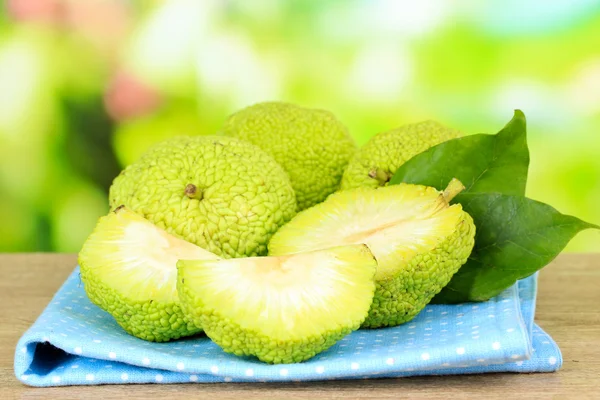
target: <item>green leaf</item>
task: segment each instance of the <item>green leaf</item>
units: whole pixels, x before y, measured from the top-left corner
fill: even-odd
[[[458,195],[455,200],[461,203],[465,211],[473,217],[476,228],[475,247],[469,259],[453,277],[449,284],[434,298],[434,303],[452,303],[468,301],[483,301],[495,296],[518,280],[529,276],[552,261],[578,232],[589,228],[600,229],[599,226],[582,221],[575,217],[562,214],[549,205],[520,196],[514,196],[495,193],[473,193]]]
[[[502,130],[495,135],[481,134],[467,136],[442,143],[412,158],[401,166],[391,179],[390,184],[397,184],[402,182],[426,185],[442,190],[452,178],[458,178],[466,187],[464,193],[496,192],[513,195],[525,195],[525,190],[529,161],[529,153],[526,140],[526,123],[525,116],[520,110],[516,110],[512,119]]]
[[[449,284],[433,300],[437,303],[449,303],[486,300],[498,294],[518,280],[528,276],[545,266],[557,256],[574,236],[581,230],[600,227],[560,213],[550,206],[524,197],[529,163],[529,155],[526,139],[526,125],[524,113],[516,109],[513,119],[496,135],[478,134],[448,141],[434,147],[414,157],[400,167],[389,184],[405,182],[433,186],[442,191],[453,178],[458,178],[466,187],[465,191],[454,199],[473,217],[477,230],[474,249],[468,261],[454,276]]]

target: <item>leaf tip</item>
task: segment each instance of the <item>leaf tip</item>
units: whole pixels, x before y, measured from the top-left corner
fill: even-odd
[[[514,112],[513,119],[520,119],[524,121],[526,120],[526,119],[525,115],[523,111],[519,109],[515,109]]]

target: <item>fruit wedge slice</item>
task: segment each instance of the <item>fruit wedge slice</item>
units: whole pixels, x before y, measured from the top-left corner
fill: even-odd
[[[371,309],[362,327],[373,328],[398,325],[413,319],[449,281],[454,273],[465,263],[473,248],[475,229],[472,219],[462,208],[460,204],[449,205],[450,200],[465,187],[457,180],[453,180],[444,191],[420,185],[402,184],[374,189],[365,188],[338,192],[332,195],[324,202],[300,213],[274,235],[269,244],[269,255],[278,255],[322,249],[334,246],[363,243],[368,245],[379,262],[376,276],[377,288]]]
[[[161,342],[201,332],[181,311],[176,286],[177,260],[181,258],[218,259],[219,257],[197,246],[169,234],[133,212],[123,207],[119,208],[100,219],[95,229],[85,242],[79,256],[80,271],[86,293],[92,302],[111,314],[123,329],[132,335],[146,340]]]
[[[253,355],[267,363],[291,363],[306,360],[327,349],[352,331],[357,329],[366,317],[373,298],[375,288],[374,279],[377,263],[366,244],[332,248],[327,250],[274,257],[261,257],[221,260],[182,260],[178,262],[178,289],[183,308],[196,324],[203,327],[207,335],[227,352],[242,356]]]

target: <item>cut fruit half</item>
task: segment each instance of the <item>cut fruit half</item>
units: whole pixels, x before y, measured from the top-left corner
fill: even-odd
[[[222,260],[179,260],[178,265],[178,290],[184,311],[191,316],[196,324],[203,327],[207,335],[227,352],[239,355],[253,355],[268,363],[287,363],[304,361],[325,350],[352,331],[357,329],[366,317],[373,298],[375,288],[374,279],[377,262],[365,244],[332,248],[326,250],[275,257],[258,257]]]
[[[339,192],[332,195],[324,202],[300,213],[274,235],[269,244],[269,255],[291,254],[343,245],[364,243],[368,245],[379,262],[376,277],[377,289],[370,313],[363,326],[374,327],[398,325],[411,319],[447,284],[452,276],[466,261],[473,247],[475,230],[471,217],[463,211],[460,204],[449,205],[449,201],[465,187],[457,180],[453,180],[443,192],[422,185],[402,184],[374,189],[357,189]]]
[[[180,258],[216,259],[220,258],[197,246],[169,234],[133,212],[123,207],[119,208],[100,219],[95,229],[85,242],[79,256],[81,276],[87,294],[92,302],[111,314],[115,319],[128,333],[145,340],[162,342],[197,333],[201,331],[181,312],[176,287],[177,270],[175,265]]]

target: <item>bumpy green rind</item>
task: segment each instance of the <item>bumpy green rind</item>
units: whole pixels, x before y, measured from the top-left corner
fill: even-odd
[[[398,325],[412,320],[431,300],[438,293],[448,284],[452,277],[467,260],[474,246],[475,226],[470,215],[463,211],[462,217],[457,224],[456,231],[433,250],[424,254],[418,254],[405,266],[395,274],[386,279],[377,281],[374,299],[367,318],[362,324],[362,328],[375,328]]]
[[[240,138],[251,142],[272,155],[288,174],[297,197],[298,211],[308,208],[323,201],[330,194],[338,190],[343,173],[351,157],[356,150],[355,144],[344,125],[331,113],[324,110],[304,108],[292,104],[276,102],[265,102],[248,107],[230,116],[224,125],[222,131],[225,135]]]
[[[311,358],[329,348],[342,338],[360,327],[366,315],[356,320],[349,326],[328,332],[310,336],[299,340],[279,341],[258,332],[243,329],[236,323],[230,319],[219,315],[218,311],[206,307],[200,296],[196,296],[187,286],[183,285],[185,278],[180,269],[177,284],[178,291],[182,307],[186,315],[190,316],[193,322],[198,326],[202,326],[209,337],[226,352],[241,356],[255,356],[261,361],[272,364],[291,363],[301,362]]]
[[[224,258],[266,255],[267,243],[276,230],[295,215],[296,206],[295,195],[287,175],[272,157],[258,147],[238,139],[221,136],[187,137],[183,136],[169,139],[153,147],[135,163],[127,167],[114,181],[110,189],[109,200],[112,209],[124,205],[173,235],[188,241]],[[185,191],[191,184],[198,190],[193,194]]]
[[[348,165],[341,181],[341,189],[346,190],[361,187],[375,188],[386,185],[400,166],[413,157],[435,145],[461,136],[460,132],[446,127],[434,121],[426,121],[418,123],[406,125],[396,129],[378,134],[372,138],[353,156]]]
[[[127,332],[132,335],[145,340],[157,342],[164,342],[203,332],[183,312],[178,302],[139,301],[128,299],[126,295],[118,292],[105,285],[85,264],[80,257],[80,273],[87,295],[92,302],[113,316],[117,323]]]

